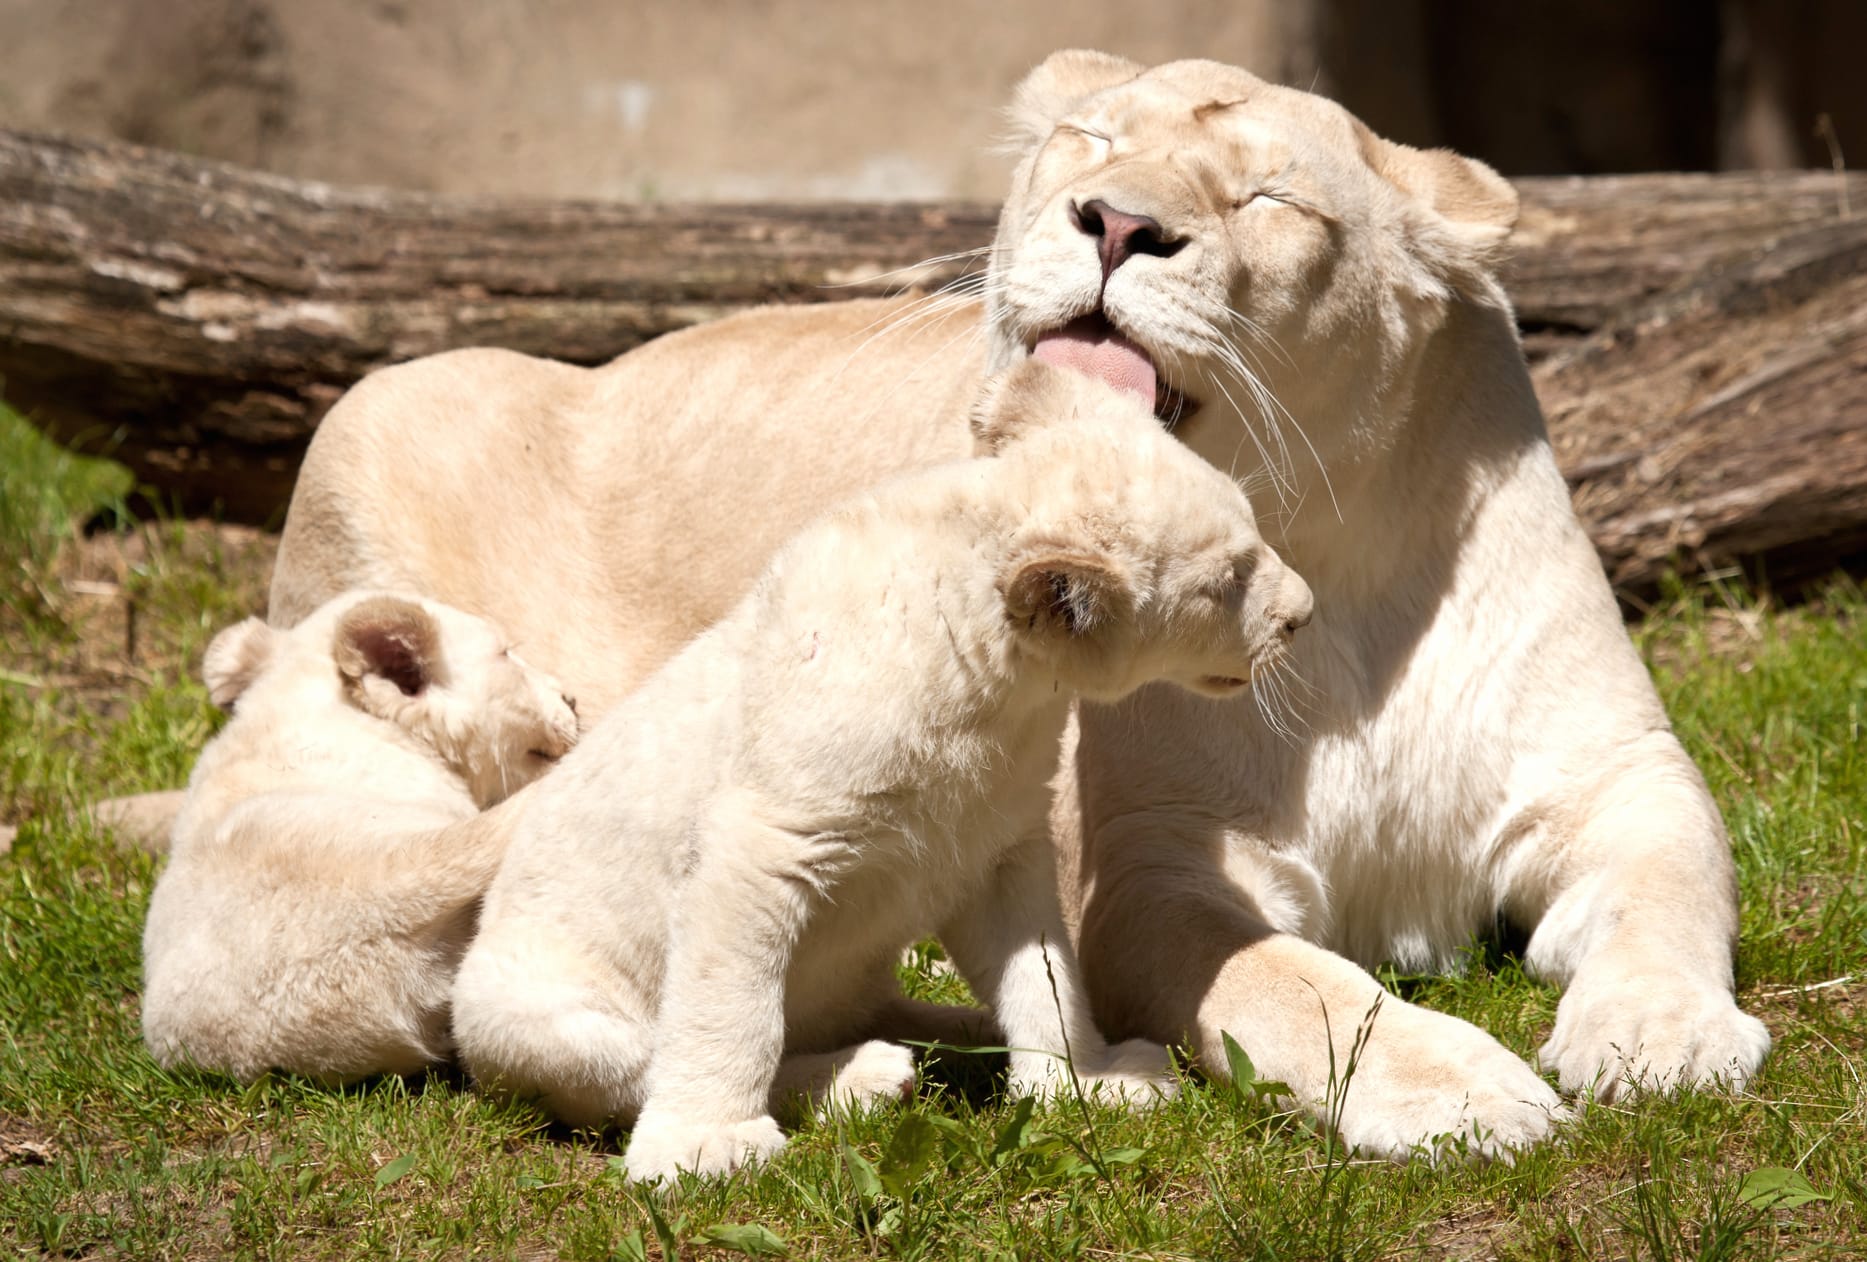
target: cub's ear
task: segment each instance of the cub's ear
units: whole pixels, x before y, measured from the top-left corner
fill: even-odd
[[[1518,219],[1520,202],[1516,189],[1490,166],[1447,150],[1421,150],[1382,139],[1357,120],[1356,133],[1363,159],[1381,176],[1431,214],[1433,224],[1444,238],[1444,245],[1467,256],[1454,261],[1489,269]]]
[[[205,653],[203,663],[203,677],[213,703],[224,710],[231,710],[238,699],[272,660],[276,633],[260,618],[250,617],[214,636]]]
[[[333,650],[337,668],[347,683],[355,687],[372,675],[393,684],[404,696],[417,696],[440,677],[442,666],[440,626],[420,604],[393,596],[376,596],[361,601],[342,616],[335,632]]]
[[[1047,548],[1031,550],[1012,562],[999,582],[1008,615],[1014,624],[1036,630],[1056,629],[1070,636],[1088,635],[1113,618],[1130,600],[1131,586],[1108,556],[1072,548]]]
[[[1008,145],[1020,149],[1047,138],[1057,123],[1087,96],[1138,77],[1146,68],[1131,60],[1092,50],[1072,49],[1053,53],[1028,74],[1014,91],[1008,113],[1012,133],[1007,139]]]
[[[1070,420],[1085,393],[1084,383],[1107,389],[1083,375],[1034,359],[1026,359],[988,380],[973,407],[971,421],[976,455],[994,455],[1018,437],[1057,422]]]

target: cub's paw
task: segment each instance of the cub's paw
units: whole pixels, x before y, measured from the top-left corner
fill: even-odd
[[[1609,1102],[1633,1094],[1710,1086],[1742,1091],[1771,1049],[1771,1036],[1762,1023],[1738,1009],[1731,994],[1718,985],[1682,985],[1675,980],[1652,975],[1628,974],[1596,981],[1579,975],[1560,1002],[1552,1035],[1539,1052],[1541,1066],[1556,1073],[1563,1088]]]
[[[784,1148],[786,1140],[776,1121],[770,1115],[736,1123],[683,1123],[670,1119],[665,1121],[645,1116],[632,1133],[623,1161],[628,1178],[640,1181],[673,1180],[681,1170],[711,1177],[730,1173],[743,1164],[768,1160]]]
[[[1058,1056],[1032,1056],[1025,1066],[1015,1064],[1011,1083],[1012,1091],[1048,1099],[1066,1097],[1079,1085],[1085,1096],[1138,1109],[1150,1108],[1177,1095],[1178,1083],[1171,1071],[1171,1059],[1165,1047],[1148,1041],[1136,1039],[1077,1054],[1073,1061],[1074,1081],[1072,1085],[1071,1065]]]
[[[823,1105],[840,1108],[911,1098],[914,1092],[917,1078],[913,1053],[909,1048],[881,1040],[871,1040],[853,1048],[846,1061],[835,1069]]]
[[[1336,1048],[1338,1074],[1348,1075],[1335,1100],[1312,1101],[1310,1107],[1324,1124],[1333,1119],[1344,1142],[1359,1152],[1392,1160],[1511,1161],[1514,1153],[1546,1140],[1568,1114],[1556,1092],[1533,1068],[1483,1030],[1457,1018],[1389,998],[1376,1016],[1371,1035],[1350,1074],[1345,1048]]]

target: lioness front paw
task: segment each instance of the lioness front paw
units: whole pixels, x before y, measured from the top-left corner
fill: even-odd
[[[1070,1064],[1060,1056],[1034,1057],[1024,1065],[1015,1064],[1011,1084],[1013,1092],[1053,1099],[1073,1092],[1072,1075],[1085,1096],[1144,1110],[1177,1095],[1178,1083],[1171,1070],[1171,1058],[1165,1046],[1138,1039],[1079,1053]]]
[[[1391,1160],[1512,1160],[1512,1154],[1546,1140],[1568,1113],[1556,1092],[1531,1066],[1483,1030],[1457,1018],[1388,997],[1376,1017],[1368,1043],[1351,1067],[1346,1048],[1337,1043],[1337,1097],[1306,1102],[1321,1123],[1333,1121],[1343,1142],[1358,1152]]]
[[[633,1132],[623,1160],[628,1178],[640,1181],[671,1180],[682,1170],[706,1176],[724,1175],[749,1162],[767,1161],[781,1151],[787,1142],[778,1124],[770,1115],[735,1123],[684,1123],[652,1119],[645,1115]]]
[[[1714,1085],[1742,1091],[1769,1052],[1772,1038],[1762,1022],[1738,1009],[1732,995],[1720,986],[1686,986],[1652,975],[1624,975],[1600,982],[1579,977],[1560,1001],[1553,1033],[1538,1054],[1542,1067],[1556,1073],[1563,1088],[1609,1102],[1635,1092],[1659,1092]]]

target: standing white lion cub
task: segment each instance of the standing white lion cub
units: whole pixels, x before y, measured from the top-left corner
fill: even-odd
[[[432,600],[360,591],[333,600],[289,632],[249,619],[215,637],[203,671],[215,702],[235,706],[234,716],[197,762],[175,830],[172,857],[153,894],[144,939],[146,1040],[160,1064],[192,1064],[249,1079],[273,1067],[333,1080],[417,1069],[447,1054],[451,975],[472,931],[475,907],[502,857],[508,812],[479,813],[549,768],[576,741],[575,709],[554,680],[513,657],[493,625]]]
[[[1144,403],[1087,378],[1031,361],[998,385],[976,415],[979,440],[999,453],[896,480],[829,513],[785,545],[745,599],[604,719],[527,804],[456,983],[456,1034],[463,1058],[480,1080],[543,1100],[571,1122],[636,1118],[625,1164],[634,1178],[727,1171],[784,1145],[770,1108],[774,1094],[836,1074],[835,1094],[846,1100],[910,1090],[913,1068],[905,1047],[860,1040],[883,1029],[900,949],[935,931],[1012,1046],[1013,1090],[1055,1090],[1066,1054],[1081,1082],[1146,1099],[1168,1086],[1166,1050],[1142,1040],[1108,1047],[1091,1020],[1060,915],[1045,815],[1060,735],[1075,695],[1111,700],[1158,679],[1218,697],[1240,693],[1309,617],[1309,590],[1261,541],[1247,500],[1233,482],[1162,433]]]

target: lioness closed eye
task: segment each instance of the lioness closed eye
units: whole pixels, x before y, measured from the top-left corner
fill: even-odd
[[[472,928],[472,912],[503,852],[502,816],[479,814],[549,768],[577,739],[575,711],[555,681],[511,655],[493,625],[432,601],[391,594],[357,593],[332,601],[289,632],[250,619],[216,636],[203,663],[210,694],[235,715],[199,757],[176,828],[173,854],[153,893],[144,939],[146,1040],[160,1064],[192,1064],[249,1079],[273,1067],[333,1080],[417,1069],[449,1052],[448,999],[453,970]]]
[[[1035,362],[1015,371],[981,410],[980,439],[1000,454],[937,468],[887,485],[832,511],[783,547],[748,597],[602,721],[528,801],[455,989],[456,1030],[463,1058],[482,1082],[542,1099],[570,1122],[635,1121],[625,1163],[633,1178],[728,1170],[781,1148],[773,1093],[813,1085],[841,1101],[907,1092],[914,1078],[907,1049],[887,1043],[895,958],[916,937],[934,931],[1003,1029],[1016,1091],[1055,1090],[1067,1051],[1083,1084],[1145,1099],[1170,1087],[1165,1049],[1141,1040],[1108,1047],[1090,1020],[1060,916],[1044,814],[1061,731],[1075,695],[1112,700],[1157,679],[1213,695],[1235,695],[1309,617],[1308,589],[1261,543],[1246,499],[1233,483],[1160,432],[1144,402]]]

